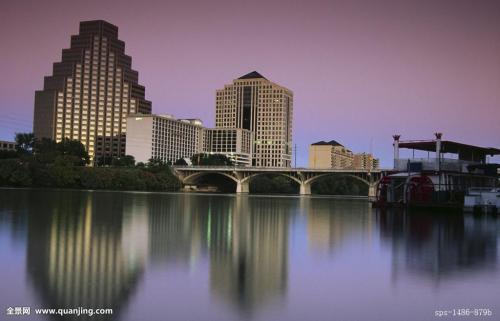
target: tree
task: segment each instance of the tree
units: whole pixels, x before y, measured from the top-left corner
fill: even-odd
[[[341,176],[327,176],[319,179],[312,186],[312,190],[313,194],[340,195],[362,195],[366,196],[368,193],[368,186],[364,183],[356,179],[351,177]]]
[[[252,180],[251,180],[249,188],[251,193],[276,194],[295,194],[299,192],[299,188],[298,184],[291,179],[287,177],[281,175],[273,174],[262,174],[264,175],[259,175]]]
[[[167,164],[165,162],[158,158],[151,158],[148,160],[147,167],[167,167]]]
[[[185,159],[183,158],[179,158],[181,159],[176,160],[174,164],[174,165],[181,166],[186,166],[188,165]]]
[[[232,166],[233,164],[232,160],[227,157],[226,155],[222,154],[215,154],[199,153],[201,154],[196,154],[191,157],[191,162],[192,160],[193,165],[210,166]]]
[[[89,163],[90,158],[84,146],[80,141],[65,138],[57,144],[57,148],[59,152],[63,155],[68,156],[72,156],[76,158],[82,166]]]
[[[10,150],[1,150],[0,153],[0,159],[9,159],[18,158],[18,153],[16,151]]]
[[[16,149],[20,152],[24,154],[31,154],[32,152],[35,141],[35,138],[33,133],[16,133],[15,136],[16,145]]]
[[[158,158],[151,158],[146,165],[148,171],[152,173],[157,173],[163,171],[167,171],[169,170],[169,166],[165,162]]]
[[[37,160],[43,163],[53,163],[60,154],[57,143],[55,141],[48,138],[43,138],[40,140],[36,140],[33,147],[33,152]]]
[[[133,156],[129,155],[124,155],[126,156],[115,158],[115,156],[112,160],[111,165],[115,167],[134,167],[135,165],[135,159]]]

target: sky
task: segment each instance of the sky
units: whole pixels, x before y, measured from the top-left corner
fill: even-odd
[[[62,48],[69,48],[71,35],[78,34],[79,21],[103,19],[119,26],[119,38],[126,43],[125,52],[132,57],[132,67],[139,72],[139,82],[146,87],[146,98],[152,101],[154,114],[171,114],[178,118],[200,118],[209,128],[215,123],[215,91],[246,73],[256,70],[272,81],[294,91],[293,143],[297,145],[297,166],[307,166],[308,145],[321,140],[336,140],[355,152],[372,152],[381,159],[382,167],[390,167],[392,163],[392,135],[398,133],[402,139],[431,139],[436,131],[443,132],[443,139],[500,148],[500,1],[496,0],[344,0],[278,1],[274,0],[152,1],[89,0],[85,1],[17,0],[0,2],[0,140],[12,140],[15,132],[32,131],[34,92],[43,87],[43,77],[52,74],[52,63],[60,61]]]

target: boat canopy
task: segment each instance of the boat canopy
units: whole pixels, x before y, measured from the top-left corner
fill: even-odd
[[[440,153],[447,153],[458,154],[460,160],[471,160],[484,159],[486,155],[494,156],[495,155],[500,155],[500,149],[488,147],[483,147],[465,144],[457,142],[442,140],[441,143]],[[416,140],[412,141],[399,141],[399,147],[404,148],[432,152],[436,152],[436,140]]]

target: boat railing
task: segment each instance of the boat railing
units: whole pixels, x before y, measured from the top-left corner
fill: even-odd
[[[468,189],[468,194],[471,195],[479,195],[483,193],[500,193],[500,188],[490,187],[471,187],[469,188]]]
[[[409,170],[416,171],[432,171],[443,170],[448,171],[467,172],[467,165],[477,164],[477,162],[467,161],[456,159],[444,158],[440,158],[439,163],[437,158],[401,158],[395,160],[395,169],[399,171],[405,171]]]

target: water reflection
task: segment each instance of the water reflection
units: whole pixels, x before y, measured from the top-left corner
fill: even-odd
[[[463,276],[468,273],[476,272],[482,269],[491,268],[496,268],[498,249],[499,222],[496,218],[486,215],[475,216],[471,214],[414,212],[406,213],[399,210],[377,211],[376,215],[382,239],[390,243],[392,247],[393,268],[395,273],[407,272],[424,276],[437,282],[446,277],[457,275]]]
[[[250,312],[254,307],[283,295],[286,290],[287,275],[288,225],[291,209],[295,200],[277,204],[273,199],[257,198],[249,202],[249,197],[234,197],[200,196],[185,194],[172,199],[168,196],[162,198],[152,195],[148,199],[150,218],[150,256],[153,264],[181,262],[191,264],[199,260],[199,256],[205,254],[209,256],[209,270],[211,292],[217,297],[244,312]]]
[[[272,198],[258,198],[249,203],[248,198],[237,197],[234,201],[228,212],[226,207],[211,208],[209,226],[210,234],[210,282],[212,291],[216,296],[234,304],[242,311],[249,312],[257,306],[280,298],[286,291],[288,275],[288,225],[291,213],[291,204],[296,201],[291,200],[277,204]]]
[[[372,223],[371,207],[369,203],[350,200],[314,199],[304,199],[303,207],[307,217],[307,231],[309,247],[313,252],[318,253],[331,252],[337,248],[340,248],[345,240],[352,236],[357,235],[367,239],[369,241],[371,237]]]
[[[108,195],[87,193],[83,195],[78,192],[38,192],[32,194],[28,203],[29,213],[28,220],[27,261],[27,271],[45,307],[62,308],[113,308],[115,318],[137,284],[138,278],[142,275],[147,253],[147,242],[143,242],[148,232],[147,215],[137,215],[133,200],[117,194],[111,202]]]
[[[346,306],[364,299],[369,306],[370,299],[363,293],[377,293],[378,297],[393,300],[392,292],[387,292],[381,273],[387,272],[389,281],[407,280],[416,275],[435,282],[444,282],[458,275],[462,278],[491,269],[497,271],[499,220],[486,216],[451,215],[386,211],[373,211],[367,201],[314,198],[261,197],[212,195],[17,190],[0,190],[0,236],[10,234],[17,248],[7,253],[26,252],[26,258],[19,270],[24,269],[40,303],[36,307],[111,307],[116,311],[111,319],[126,319],[124,311],[140,311],[137,315],[148,312],[159,320],[164,308],[182,290],[172,287],[151,289],[151,283],[169,281],[168,277],[186,277],[178,284],[202,277],[208,287],[186,288],[187,297],[207,298],[209,309],[215,310],[213,319],[228,319],[227,308],[240,319],[258,318],[258,313],[269,307],[283,306],[290,310],[309,311],[303,302],[316,305],[315,319],[329,319],[331,306],[330,297],[335,297]],[[363,279],[364,291],[352,291],[352,299],[341,287],[359,283]],[[179,317],[195,319],[179,308]],[[415,288],[420,283],[400,282]],[[152,298],[161,305],[154,306]],[[177,271],[191,271],[184,275]],[[2,297],[2,304],[9,301]],[[199,303],[188,301],[186,305]],[[323,308],[318,304],[326,302]]]

